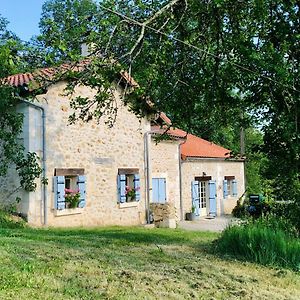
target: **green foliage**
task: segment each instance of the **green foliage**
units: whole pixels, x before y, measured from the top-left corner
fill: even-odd
[[[226,229],[222,234],[217,244],[218,250],[222,253],[232,255],[240,259],[256,262],[265,265],[269,265],[290,268],[297,271],[300,271],[300,240],[292,237],[281,228],[286,229],[287,225],[283,219],[275,221],[275,218],[268,221],[264,219],[257,222],[253,222],[238,226],[239,225],[232,226]],[[272,228],[275,224],[276,228]]]
[[[9,213],[7,211],[1,210],[0,211],[0,228],[8,228],[13,229],[22,228],[26,227],[26,223],[23,219],[13,216]]]
[[[80,192],[77,190],[65,190],[65,201],[67,204],[68,208],[74,208],[78,207],[78,205],[80,201]]]
[[[26,157],[22,157],[16,161],[16,169],[20,177],[20,183],[21,185],[25,190],[30,192],[35,190],[36,188],[36,183],[33,181],[41,175],[42,171],[41,167],[39,166],[38,159],[39,159],[36,153],[34,152],[28,152]]]
[[[16,106],[18,102],[18,98],[16,94],[16,90],[14,88],[3,85],[0,84],[0,112],[1,110],[0,119],[0,151],[1,155],[0,160],[0,176],[5,176],[9,168],[15,165],[15,166],[20,178],[20,183],[23,188],[28,191],[33,191],[36,187],[35,179],[39,177],[42,171],[40,167],[36,153],[30,153],[24,154],[24,147],[20,144],[19,138],[22,132],[23,115],[16,112]]]
[[[248,201],[244,201],[242,204],[241,201],[237,201],[237,203],[235,207],[234,207],[232,211],[232,215],[237,218],[242,218],[249,217],[249,214],[247,209],[249,204],[249,202]]]
[[[283,231],[288,235],[296,238],[300,236],[300,233],[291,221],[291,220],[283,216],[279,216],[271,212],[271,213],[267,214],[256,220],[250,219],[249,222],[260,226],[266,227],[272,230],[277,231]]]
[[[279,202],[275,202],[272,206],[271,212],[277,217],[279,218],[283,218],[287,220],[297,229],[298,233],[300,233],[300,217],[299,219],[300,211],[300,203],[299,201],[291,202],[286,201],[283,201]]]
[[[17,99],[14,95],[14,89],[10,87],[4,86],[0,84],[0,112],[1,110],[0,119],[0,151],[1,155],[0,160],[0,176],[2,176],[6,173],[9,166],[12,162],[16,162],[20,158],[23,148],[18,142],[18,138],[22,131],[23,116],[16,112],[15,108],[17,103]]]
[[[100,66],[102,61],[111,62],[116,74],[120,69],[128,70],[141,85],[130,98],[133,107],[140,111],[141,103],[150,98],[155,109],[167,112],[175,125],[196,134],[229,147],[235,151],[239,151],[238,134],[240,127],[247,129],[258,125],[265,134],[258,151],[248,152],[247,171],[249,179],[249,192],[262,192],[263,177],[269,179],[276,195],[282,199],[295,199],[299,193],[299,105],[299,35],[298,16],[300,7],[297,1],[284,2],[280,1],[182,1],[121,1],[105,0],[96,5],[94,1],[64,0],[52,0],[45,3],[40,25],[42,33],[38,41],[47,48],[47,58],[55,63],[65,59],[70,60],[78,60],[79,44],[83,41],[93,44],[93,64]],[[111,84],[111,78],[101,75],[102,68],[90,68],[85,73],[86,78],[91,78],[86,83],[92,86],[99,85],[99,97],[82,106],[82,99],[75,99],[73,105],[78,111],[77,116],[84,112],[83,117],[98,119],[104,115],[103,110],[110,108],[109,112],[116,111],[109,93],[100,89],[103,82]],[[140,21],[139,24],[121,15]],[[173,3],[172,7],[164,8],[168,3]],[[93,110],[93,101],[99,109]],[[146,27],[140,28],[143,21]],[[118,11],[118,15],[110,11]]]
[[[17,89],[6,85],[0,80],[0,154],[0,176],[5,176],[9,168],[15,165],[20,177],[20,183],[23,188],[28,191],[33,191],[37,185],[33,181],[39,177],[41,173],[36,154],[32,153],[24,154],[24,148],[21,144],[19,139],[22,132],[23,115],[16,111],[16,107],[19,102],[19,97]],[[0,16],[0,59],[1,63],[0,72],[0,78],[15,73],[22,71],[25,67],[26,63],[21,58],[20,52],[24,49],[20,40],[13,34],[6,29],[7,21]]]
[[[39,48],[46,49],[46,63],[51,65],[71,60],[74,61],[80,57],[81,44],[87,40],[89,36],[95,34],[98,30],[99,17],[97,13],[97,7],[95,2],[91,0],[47,0],[43,5],[42,10],[42,14],[39,25],[41,30],[41,35],[38,36],[36,42]]]

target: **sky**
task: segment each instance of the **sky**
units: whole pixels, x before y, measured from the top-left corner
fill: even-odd
[[[8,29],[12,31],[20,38],[25,41],[29,41],[29,40],[33,35],[37,35],[39,32],[38,26],[41,14],[43,3],[47,0],[0,0],[0,12],[1,16],[6,18],[9,22]]]

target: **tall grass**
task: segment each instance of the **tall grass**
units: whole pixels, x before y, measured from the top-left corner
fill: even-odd
[[[217,249],[223,253],[232,255],[240,259],[244,259],[248,261],[253,261],[265,265],[279,266],[292,269],[300,272],[300,240],[297,238],[293,238],[292,236],[280,229],[271,228],[266,226],[261,222],[257,222],[255,223],[250,223],[240,226],[235,225],[227,228],[222,234],[217,243]]]

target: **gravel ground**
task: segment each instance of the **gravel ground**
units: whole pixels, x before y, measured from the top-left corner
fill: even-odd
[[[224,230],[229,224],[235,223],[239,220],[230,216],[221,216],[211,219],[207,219],[209,218],[202,217],[198,220],[194,221],[180,221],[178,225],[179,228],[187,230],[196,231],[207,231],[220,232]]]

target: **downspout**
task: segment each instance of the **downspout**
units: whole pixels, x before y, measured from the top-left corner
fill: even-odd
[[[150,224],[151,220],[150,219],[150,163],[149,144],[149,135],[152,133],[149,131],[144,134],[145,155],[145,167],[146,185],[146,210],[147,224]]]
[[[180,143],[179,142],[178,149],[178,154],[179,172],[179,193],[180,199],[179,197],[180,203],[180,220],[182,221],[184,220],[183,211],[183,202],[182,185],[182,164],[181,151],[181,147],[185,142],[186,144],[186,139],[184,142]]]
[[[20,101],[36,109],[41,111],[42,115],[42,179],[46,179],[46,123],[46,116],[44,108],[40,106],[26,100],[22,99],[20,99]],[[45,227],[48,223],[48,217],[47,208],[48,204],[47,197],[47,193],[46,184],[42,182],[41,182],[43,189],[42,196],[42,200],[44,211],[44,223]]]

